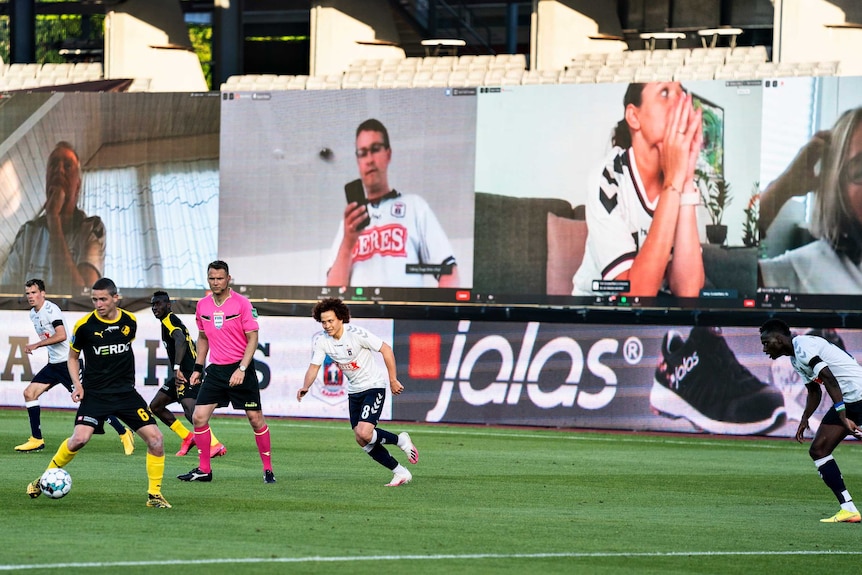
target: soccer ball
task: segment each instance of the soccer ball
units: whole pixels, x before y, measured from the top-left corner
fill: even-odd
[[[45,471],[41,477],[39,482],[43,494],[52,499],[58,499],[63,497],[68,494],[72,486],[72,480],[70,474],[62,468],[50,468]]]

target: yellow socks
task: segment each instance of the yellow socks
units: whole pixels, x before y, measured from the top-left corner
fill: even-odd
[[[171,430],[179,436],[182,441],[188,436],[190,432],[179,419],[176,419],[170,427]]]
[[[57,451],[49,464],[48,468],[64,467],[73,460],[77,453],[69,450],[67,443],[68,442],[68,438],[59,445]]]
[[[146,456],[146,467],[148,479],[148,493],[156,495],[161,493],[161,487],[164,474],[165,464],[165,459],[164,455],[160,456],[153,455],[148,452]]]

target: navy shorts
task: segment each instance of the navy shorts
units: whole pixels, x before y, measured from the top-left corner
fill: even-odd
[[[376,426],[382,411],[386,395],[384,388],[373,388],[365,391],[353,394],[349,394],[348,398],[349,406],[349,413],[351,428],[355,428],[359,421],[368,422]]]
[[[60,363],[49,363],[44,367],[32,378],[31,382],[48,385],[48,390],[58,384],[62,385],[71,393],[73,390],[73,384],[68,369],[68,365],[65,361]]]
[[[858,425],[862,425],[862,401],[859,402],[845,403],[846,417]],[[835,425],[844,427],[833,405],[826,413],[821,421],[822,424]]]
[[[147,425],[156,425],[156,420],[148,405],[136,390],[116,393],[102,393],[90,391],[85,388],[85,392],[77,411],[74,425],[86,425],[98,430],[107,417],[113,415],[122,421],[131,429],[135,431]]]
[[[239,366],[239,362],[226,365],[211,364],[207,366],[203,381],[198,385],[197,405],[208,405],[215,404],[219,407],[225,407],[231,404],[236,410],[257,411],[262,411],[259,384],[254,362],[252,361],[245,373],[244,381],[239,386],[231,387],[229,381],[231,376]]]

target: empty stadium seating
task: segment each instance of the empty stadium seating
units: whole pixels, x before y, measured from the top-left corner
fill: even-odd
[[[22,90],[78,83],[102,79],[103,70],[101,62],[93,63],[47,63],[43,64],[33,63],[23,64],[19,63],[7,64],[0,64],[0,91]],[[143,80],[134,87],[142,92]]]
[[[525,54],[478,55],[413,57],[401,59],[363,59],[353,61],[343,73],[325,76],[302,76],[245,75],[231,77],[221,86],[223,90],[330,89],[442,87],[466,87],[569,83],[678,81],[710,80],[714,79],[737,80],[807,75],[838,75],[838,62],[770,63],[765,46],[738,46],[733,48],[725,47],[706,47],[659,50],[632,50],[609,53],[587,53],[577,56],[561,70],[528,70]]]

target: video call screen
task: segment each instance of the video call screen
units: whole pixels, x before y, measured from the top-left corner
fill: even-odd
[[[299,288],[287,294],[312,298],[327,292],[383,298],[406,297],[409,302],[450,296],[454,290],[472,288],[474,259],[474,179],[476,144],[476,96],[455,96],[436,89],[379,90],[296,91],[222,94],[221,181],[219,255],[230,264],[235,281],[258,286],[285,286]],[[349,193],[357,199],[385,197],[366,206],[370,222],[363,228],[343,233]],[[340,280],[330,275],[344,243],[350,261]],[[444,285],[444,296],[433,295]],[[364,124],[372,128],[356,132]]]
[[[206,264],[217,256],[219,184],[219,102],[217,94],[117,93],[12,93],[0,97],[0,212],[0,282],[5,293],[24,293],[24,283],[31,278],[44,279],[48,293],[80,295],[99,277],[111,277],[120,288],[155,288],[198,291],[206,287]]]
[[[641,101],[624,104],[634,88],[627,84],[582,84],[422,89],[231,92],[204,94],[22,94],[2,98],[0,165],[0,282],[6,293],[21,293],[25,275],[48,275],[59,293],[76,293],[74,272],[61,269],[47,247],[49,209],[56,211],[58,185],[49,182],[49,159],[58,142],[69,142],[80,158],[82,177],[75,216],[86,224],[70,246],[79,276],[93,267],[123,288],[161,288],[192,296],[206,289],[206,263],[218,258],[229,262],[234,283],[251,297],[307,301],[327,296],[386,302],[606,306],[815,309],[856,309],[862,302],[862,158],[859,110],[862,105],[862,77],[796,77],[746,81],[697,81],[646,85]],[[636,259],[649,241],[656,209],[655,184],[663,184],[662,150],[669,133],[667,107],[679,92],[691,95],[692,106],[702,114],[702,147],[695,151],[696,243],[704,278],[694,296],[677,294],[669,271],[673,257],[691,245],[673,247],[659,288],[635,292]],[[611,225],[600,211],[625,214],[627,228]],[[600,258],[618,249],[615,262]]]

